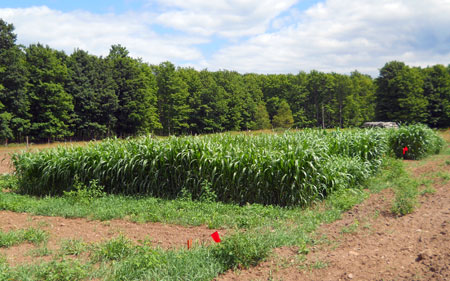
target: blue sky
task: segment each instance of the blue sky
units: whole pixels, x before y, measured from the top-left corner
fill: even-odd
[[[78,1],[0,0],[0,18],[15,25],[18,43],[26,45],[39,42],[69,54],[77,47],[96,55],[106,56],[112,43],[126,46],[131,55],[153,64],[168,60],[180,66],[190,66],[200,70],[206,68],[210,70],[227,69],[241,72],[270,73],[294,73],[313,70],[331,72],[348,73],[355,70],[377,76],[380,68],[388,61],[399,60],[411,65],[423,66],[450,63],[450,0],[244,0],[104,0]]]

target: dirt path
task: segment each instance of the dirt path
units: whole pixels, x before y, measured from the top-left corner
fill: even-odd
[[[204,227],[186,227],[157,223],[148,223],[140,224],[122,220],[114,220],[102,222],[98,221],[91,221],[84,219],[68,219],[57,217],[34,216],[24,213],[16,213],[8,211],[0,211],[0,230],[5,231],[35,227],[46,231],[50,234],[47,246],[49,250],[54,251],[59,249],[63,240],[74,239],[80,239],[86,243],[95,243],[107,240],[122,235],[136,242],[140,240],[150,240],[155,247],[172,248],[186,247],[187,240],[192,239],[194,244],[207,243],[211,243],[211,239],[210,234],[215,231]],[[34,245],[27,243],[8,248],[0,248],[0,255],[5,254],[10,265],[16,265],[22,263],[28,263],[34,260],[29,254],[30,250],[35,249]],[[224,229],[220,233],[227,233]]]
[[[286,248],[276,249],[271,258],[256,267],[238,272],[228,272],[217,279],[220,280],[450,280],[450,183],[441,179],[434,184],[435,193],[420,196],[420,206],[414,213],[401,217],[394,217],[390,211],[393,194],[392,190],[384,190],[378,194],[374,194],[368,199],[345,214],[342,219],[331,224],[322,226],[317,235],[323,239],[326,238],[329,243],[324,243],[312,249],[304,262],[300,260],[295,248]],[[439,172],[450,173],[450,165],[446,164],[444,159],[450,159],[448,156],[437,161],[409,163],[411,174],[417,176]]]

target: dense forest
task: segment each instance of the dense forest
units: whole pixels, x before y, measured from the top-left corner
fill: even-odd
[[[315,71],[292,74],[240,74],[234,71],[223,70],[214,72],[206,70],[198,71],[192,68],[175,67],[171,62],[152,65],[130,57],[127,48],[113,44],[107,57],[99,57],[78,49],[69,55],[41,44],[32,44],[26,47],[17,44],[13,25],[0,19],[0,140],[22,142],[27,136],[33,141],[45,141],[70,139],[87,140],[115,136],[122,137],[150,133],[162,135],[195,134],[227,131],[275,128],[332,127],[346,127],[359,126],[365,121],[395,121],[405,123],[425,123],[433,127],[450,127],[450,66],[436,65],[425,68],[411,67],[399,61],[388,62],[380,70],[379,78],[374,78],[356,71],[348,75]]]

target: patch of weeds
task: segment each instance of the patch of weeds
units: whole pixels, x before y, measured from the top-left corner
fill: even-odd
[[[319,260],[314,261],[316,262],[303,262],[299,267],[299,269],[304,271],[306,270],[311,271],[315,269],[321,269],[325,268],[329,266],[329,263],[325,261]]]
[[[38,222],[37,225],[39,228],[48,227],[50,227],[50,223],[47,221],[42,221],[42,220]]]
[[[199,200],[202,202],[210,203],[218,201],[217,200],[217,196],[213,190],[210,182],[206,180],[204,180],[201,184],[201,193],[199,197]]]
[[[268,255],[272,248],[268,244],[268,240],[263,233],[246,232],[244,233],[236,233],[228,237],[218,244],[213,249],[213,253],[216,258],[217,259],[228,268],[235,268],[240,267],[245,268],[256,265]]]
[[[360,203],[366,198],[367,198],[368,194],[361,190],[355,189],[342,189],[335,192],[328,198],[327,203],[328,205],[341,211],[345,211],[349,210],[354,206]]]
[[[92,256],[93,261],[115,260],[119,260],[124,258],[128,256],[132,252],[133,246],[132,241],[122,235],[120,235],[117,237],[102,243],[94,247],[93,258]]]
[[[28,256],[29,255],[33,257],[40,257],[49,256],[53,254],[53,251],[49,250],[46,244],[45,244],[40,247],[36,249],[33,249],[28,252]]]
[[[68,191],[64,191],[63,197],[67,199],[71,204],[79,203],[84,204],[88,204],[92,202],[92,201],[97,198],[103,197],[107,194],[103,191],[104,187],[98,184],[98,180],[91,180],[88,186],[79,181],[77,177],[75,177],[74,182],[74,190]]]
[[[43,230],[31,227],[27,229],[26,229],[24,233],[23,234],[23,239],[36,245],[37,245],[48,240],[49,236],[48,232],[47,232]]]
[[[368,187],[371,193],[378,193],[382,190],[389,188],[393,186],[396,179],[400,176],[406,176],[407,174],[404,168],[402,161],[391,157],[386,157],[388,158],[383,159],[380,171],[377,176],[372,178],[369,182]]]
[[[2,174],[4,175],[0,175],[0,190],[13,190],[11,191],[17,190],[18,182],[17,178],[15,175],[9,174]]]
[[[67,239],[69,240],[64,240],[61,242],[60,253],[62,255],[79,255],[87,251],[88,251],[88,244],[82,241],[84,240],[81,239]]]
[[[424,189],[420,191],[420,195],[422,196],[428,194],[434,194],[436,191],[437,190],[430,186],[428,187],[427,187]]]
[[[50,262],[43,263],[33,268],[32,272],[35,280],[46,280],[50,281],[69,280],[74,280],[74,281],[86,279],[89,275],[90,267],[87,265],[83,264],[76,260],[64,260],[64,259],[60,261],[54,260]]]
[[[446,160],[445,163],[445,165],[448,165],[446,166],[450,165],[450,160]]]
[[[352,234],[356,232],[359,226],[359,221],[355,219],[353,223],[343,227],[342,228],[340,232],[342,234]]]
[[[398,216],[402,216],[413,212],[418,203],[417,201],[417,197],[419,193],[418,190],[418,186],[417,182],[407,178],[402,181],[398,182],[398,184],[394,191],[395,191],[395,198],[392,204],[391,211]]]
[[[363,228],[367,230],[371,230],[372,228],[372,224],[369,222],[365,222],[362,226]]]
[[[444,181],[444,183],[445,183],[450,180],[450,173],[448,172],[443,172],[441,171],[437,173],[437,177],[438,177]]]
[[[328,267],[328,263],[329,262],[318,260],[311,265],[311,269],[322,269]]]
[[[48,237],[48,233],[42,230],[29,227],[31,228],[25,229],[13,230],[6,232],[0,231],[0,247],[9,247],[26,242],[30,242],[36,245],[40,244],[42,242],[47,241]]]
[[[0,280],[11,280],[10,277],[10,269],[5,255],[1,254],[0,255]]]

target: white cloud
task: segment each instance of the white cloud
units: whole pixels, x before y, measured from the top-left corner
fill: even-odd
[[[43,6],[18,9],[0,9],[0,17],[6,21],[14,24],[18,38],[18,42],[26,45],[39,42],[48,45],[53,48],[65,50],[69,54],[77,47],[97,55],[107,55],[112,44],[120,44],[127,47],[133,57],[142,57],[146,62],[157,63],[166,60],[183,60],[187,59],[194,60],[202,58],[202,54],[191,45],[207,42],[204,38],[192,36],[181,36],[161,35],[151,30],[150,26],[155,16],[148,13],[128,13],[119,15],[111,14],[98,15],[83,11],[76,11],[65,13]]]
[[[244,72],[274,73],[316,69],[324,71],[349,72],[356,69],[374,75],[378,75],[378,69],[391,60],[400,60],[412,65],[419,65],[423,66],[440,63],[447,64],[450,60],[450,16],[450,1],[444,0],[417,1],[413,0],[382,0],[376,1],[330,0],[314,6],[298,16],[296,23],[270,34],[262,34],[251,38],[243,43],[225,48],[216,53],[209,67],[233,69]]]
[[[19,43],[26,44],[40,42],[71,53],[76,46],[97,55],[107,55],[112,44],[121,44],[127,47],[131,55],[153,63],[169,60],[179,65],[189,65],[212,70],[229,69],[244,72],[275,73],[295,73],[301,70],[308,71],[312,69],[347,73],[356,69],[376,76],[380,67],[390,60],[399,60],[411,65],[425,66],[440,63],[446,64],[450,62],[450,0],[326,0],[303,11],[295,9],[293,5],[301,0],[218,0],[214,1],[196,0],[148,0],[150,9],[120,14],[96,14],[84,11],[61,12],[44,6],[19,9],[0,9],[0,17],[15,25]],[[205,55],[200,50],[200,44],[205,44]],[[221,37],[221,43],[214,42],[215,37]],[[210,50],[216,46],[222,46],[220,50]],[[171,27],[177,31],[171,33]]]
[[[161,14],[157,17],[157,21],[163,25],[190,33],[201,34],[207,36],[217,34],[224,37],[230,38],[254,35],[264,33],[269,26],[271,21],[281,13],[287,10],[299,0],[249,0],[245,1],[233,0],[217,0],[213,1],[197,0],[155,0],[164,8]]]

